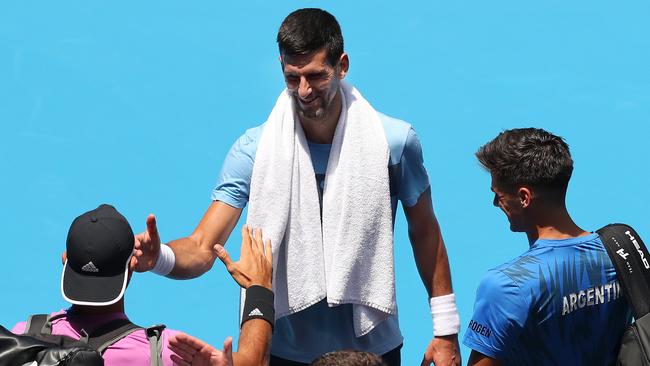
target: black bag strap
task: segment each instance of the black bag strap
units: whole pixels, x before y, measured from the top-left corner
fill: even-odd
[[[47,335],[51,334],[52,328],[52,321],[66,316],[65,312],[54,315],[46,314],[39,314],[31,315],[28,320],[26,325],[24,334],[37,335]]]
[[[624,224],[610,224],[596,231],[601,239],[616,270],[620,285],[626,295],[628,301],[633,310],[635,319],[638,319],[650,312],[650,254],[640,237],[633,228]]]
[[[40,334],[42,330],[48,319],[49,315],[47,314],[34,314],[29,317],[25,328],[24,335],[31,334],[31,335]]]
[[[157,325],[145,329],[132,323],[127,319],[117,319],[102,326],[93,331],[89,336],[88,345],[102,354],[109,347],[137,330],[144,330],[150,346],[150,366],[163,366],[162,355],[162,349],[163,343],[161,339],[163,330],[165,329],[165,325]]]
[[[103,354],[106,349],[107,348],[135,331],[143,328],[136,325],[127,319],[116,319],[101,326],[91,331],[88,338],[88,345]]]
[[[162,360],[162,333],[166,325],[156,325],[145,329],[133,323],[127,319],[115,319],[96,328],[88,335],[83,328],[80,332],[82,335],[81,343],[85,343],[89,347],[96,350],[101,354],[109,347],[137,330],[143,329],[150,344],[151,362],[152,366],[163,365]],[[24,335],[32,335],[51,334],[52,329],[51,324],[53,320],[66,316],[67,314],[63,313],[52,316],[48,314],[37,314],[30,316],[27,322]]]

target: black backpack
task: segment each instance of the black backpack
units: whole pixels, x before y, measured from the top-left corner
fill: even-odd
[[[597,231],[614,265],[620,285],[632,309],[635,321],[624,333],[622,339],[616,365],[625,366],[650,366],[650,255],[644,243],[634,229],[624,224],[610,224]]]
[[[37,362],[33,365],[70,365],[84,365],[93,366],[104,365],[101,355],[110,346],[137,330],[144,329],[150,345],[151,361],[151,366],[162,366],[162,345],[161,338],[164,325],[158,325],[146,329],[133,324],[127,319],[118,319],[107,323],[91,330],[90,334],[81,329],[82,338],[78,340],[67,336],[52,334],[52,321],[67,316],[63,313],[53,316],[42,314],[29,316],[23,335],[14,335],[2,328],[3,332],[0,335],[0,366],[11,365],[21,365],[32,362]]]
[[[69,346],[65,347],[35,339],[34,337],[14,334],[0,325],[0,366],[20,366],[25,365],[56,366],[100,366],[104,365],[104,361],[99,352],[84,346]]]

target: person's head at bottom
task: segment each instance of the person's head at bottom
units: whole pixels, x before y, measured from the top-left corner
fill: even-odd
[[[356,351],[337,351],[324,354],[312,362],[310,366],[386,366],[381,357],[372,353]]]

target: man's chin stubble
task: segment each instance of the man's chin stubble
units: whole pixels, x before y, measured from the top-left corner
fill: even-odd
[[[321,108],[313,113],[308,113],[303,110],[299,111],[298,115],[303,118],[307,119],[311,121],[317,121],[323,118],[324,114],[324,112]]]

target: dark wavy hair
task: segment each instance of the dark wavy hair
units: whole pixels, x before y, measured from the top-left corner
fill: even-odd
[[[317,51],[323,48],[327,49],[327,60],[331,66],[335,66],[343,52],[344,43],[343,38],[339,24],[334,16],[324,10],[315,8],[305,8],[294,11],[285,18],[280,27],[277,36],[277,41],[281,55],[295,56],[298,55],[308,55]]]
[[[552,193],[566,194],[567,187],[573,171],[573,161],[571,157],[568,144],[560,137],[538,128],[522,128],[503,131],[495,138],[480,148],[476,153],[478,160],[495,177],[497,185],[505,189],[512,189],[522,185],[526,185]]]
[[[337,351],[324,354],[312,362],[309,366],[386,366],[381,357],[372,353],[356,351]]]

